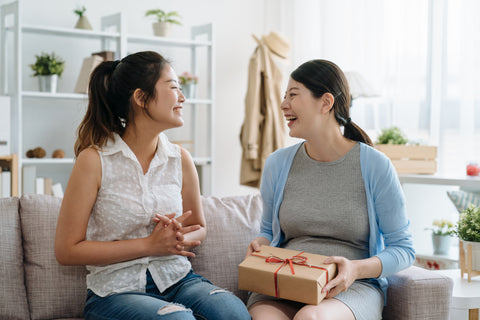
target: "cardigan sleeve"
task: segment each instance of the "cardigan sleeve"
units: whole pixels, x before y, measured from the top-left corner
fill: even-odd
[[[378,154],[376,161],[370,161],[370,163],[375,169],[370,170],[370,178],[372,198],[379,231],[381,238],[377,243],[377,255],[380,259],[382,263],[382,272],[380,277],[386,277],[408,267],[413,264],[415,257],[412,235],[410,229],[410,223],[406,213],[405,198],[396,172],[390,160],[382,154]]]
[[[274,161],[273,161],[271,156],[267,158],[262,175],[260,186],[260,192],[262,197],[263,207],[263,211],[262,218],[260,226],[260,232],[259,236],[265,237],[271,242],[273,238],[273,230],[272,226],[274,217],[274,186],[275,182],[273,178]]]

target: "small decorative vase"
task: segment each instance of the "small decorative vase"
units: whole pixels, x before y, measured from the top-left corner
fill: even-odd
[[[75,24],[75,28],[79,29],[83,29],[92,30],[92,27],[87,17],[85,16],[80,16],[78,20],[76,26]]]
[[[182,92],[186,98],[193,99],[195,98],[196,94],[196,84],[194,83],[188,83],[190,84],[186,84],[182,85]]]
[[[169,36],[171,27],[171,24],[167,22],[156,22],[152,24],[154,35],[157,36],[165,37]]]
[[[37,76],[39,80],[39,90],[42,92],[56,93],[57,89],[57,82],[58,76],[59,75],[56,74],[52,75],[41,75]]]
[[[432,234],[432,239],[434,251],[434,254],[443,255],[447,255],[449,252],[450,248],[451,238],[450,236],[436,235]]]

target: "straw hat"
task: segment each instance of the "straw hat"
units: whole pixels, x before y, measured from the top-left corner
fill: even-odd
[[[290,44],[286,38],[276,32],[272,31],[267,35],[262,37],[263,40],[270,50],[281,57],[287,59],[289,54],[290,48]]]

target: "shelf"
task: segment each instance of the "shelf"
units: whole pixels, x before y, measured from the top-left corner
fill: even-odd
[[[185,102],[187,104],[213,104],[213,101],[209,99],[189,99],[187,98]]]
[[[211,164],[211,158],[207,157],[195,157],[193,158],[195,165],[199,166],[203,166]]]
[[[20,0],[14,0],[7,4],[0,4],[0,35],[8,33],[8,37],[12,36],[12,41],[8,41],[8,45],[1,46],[0,56],[9,58],[0,60],[0,87],[8,87],[9,94],[15,93],[19,95],[12,103],[11,122],[14,129],[12,151],[23,156],[19,157],[17,168],[21,172],[22,166],[30,165],[40,167],[40,171],[55,175],[57,179],[68,178],[66,172],[56,172],[56,166],[63,171],[75,162],[75,158],[25,158],[24,144],[32,144],[29,140],[40,141],[43,137],[37,137],[41,131],[31,124],[37,124],[37,120],[29,114],[36,107],[35,111],[52,101],[70,106],[87,105],[89,95],[70,92],[60,92],[54,93],[34,91],[36,89],[25,86],[26,90],[22,90],[24,77],[23,72],[27,66],[23,60],[24,49],[33,49],[27,44],[30,39],[40,37],[55,43],[49,45],[53,49],[57,46],[61,47],[63,39],[82,40],[74,43],[74,47],[64,49],[70,54],[83,47],[84,42],[100,51],[113,51],[116,57],[126,57],[130,49],[162,51],[164,47],[173,47],[182,51],[190,51],[182,55],[182,59],[189,65],[188,69],[204,75],[206,91],[200,98],[186,99],[184,104],[191,108],[189,128],[184,129],[188,139],[194,141],[191,148],[194,162],[200,172],[203,167],[213,167],[214,163],[213,129],[214,101],[215,94],[214,89],[215,77],[213,24],[208,24],[190,27],[190,36],[186,39],[154,36],[149,33],[145,35],[128,33],[125,18],[122,12],[101,17],[101,27],[96,30],[77,29],[73,27],[49,26],[49,21],[44,21],[45,25],[34,23],[22,23]],[[61,125],[58,135],[52,136],[49,144],[66,146],[73,144],[72,135],[76,123],[69,121]],[[214,170],[207,170],[201,181],[201,190],[211,195]],[[75,107],[61,115],[65,118],[70,116],[73,121],[81,121]],[[199,130],[206,129],[206,134],[195,140]],[[49,113],[56,113],[55,108],[47,108]],[[206,107],[207,113],[195,111]],[[195,152],[200,153],[203,157],[195,157]],[[22,185],[20,176],[17,184]],[[61,135],[68,130],[69,134]],[[39,141],[35,145],[43,145]],[[203,68],[198,68],[199,62]]]
[[[447,185],[458,186],[461,188],[477,189],[480,190],[480,177],[471,177],[467,176],[463,177],[449,177],[434,175],[399,175],[400,183],[422,184],[435,185]]]
[[[444,255],[436,254],[433,253],[433,251],[434,250],[425,252],[419,251],[421,252],[416,252],[416,256],[417,258],[434,260],[436,259],[440,259],[445,261],[454,262],[458,262],[459,260],[459,251],[458,242],[456,245],[452,244],[450,248],[449,253]]]
[[[76,29],[71,28],[51,27],[31,25],[22,25],[22,32],[26,33],[30,33],[48,35],[66,36],[81,37],[92,39],[92,38],[101,39],[109,38],[114,39],[120,39],[120,33],[105,32],[92,30]],[[8,30],[12,28],[7,28]]]
[[[88,95],[84,94],[74,93],[51,93],[47,92],[27,91],[22,91],[22,96],[26,98],[35,98],[62,99],[83,100],[88,100]]]
[[[176,39],[165,37],[153,36],[131,35],[127,35],[127,41],[133,43],[157,45],[175,46],[182,47],[189,47],[212,46],[212,42],[210,41],[187,40],[181,39]]]
[[[42,164],[73,164],[75,159],[71,158],[40,158],[42,159],[34,158],[22,158],[21,162],[25,165],[30,165],[37,164],[41,165]]]

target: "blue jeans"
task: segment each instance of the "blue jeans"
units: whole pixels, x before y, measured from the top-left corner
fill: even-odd
[[[161,293],[156,286],[147,270],[147,284],[145,293],[129,292],[115,294],[104,297],[100,297],[88,290],[86,305],[84,311],[84,317],[88,320],[132,319],[136,320],[149,319],[176,320],[192,320],[196,319],[209,320],[241,319],[250,320],[251,318],[243,302],[231,292],[215,286],[209,281],[201,276],[191,272],[184,278]]]

